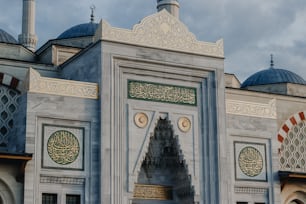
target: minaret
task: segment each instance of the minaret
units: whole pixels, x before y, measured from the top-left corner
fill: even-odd
[[[23,6],[22,25],[22,32],[19,36],[19,43],[23,45],[29,49],[33,51],[35,51],[36,46],[37,42],[37,37],[35,33],[35,0],[23,0]]]
[[[177,0],[157,0],[157,10],[160,11],[163,9],[165,9],[171,14],[177,18],[179,18],[179,8],[180,8],[179,4]]]

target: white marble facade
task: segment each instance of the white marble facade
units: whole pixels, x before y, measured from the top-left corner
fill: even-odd
[[[113,27],[104,20],[100,21],[95,34],[86,38],[58,39],[47,43],[34,54],[21,45],[10,45],[0,42],[0,68],[1,90],[0,134],[1,138],[0,203],[42,204],[46,203],[121,204],[171,203],[176,204],[220,204],[305,203],[305,115],[305,85],[285,85],[291,88],[288,94],[267,93],[268,87],[255,87],[256,91],[240,88],[240,82],[232,76],[224,75],[224,61],[223,40],[214,43],[198,41],[180,20],[165,10],[145,18],[130,30]],[[62,59],[59,67],[56,59]],[[177,10],[175,1],[168,1],[174,5]],[[20,46],[18,53],[14,46]],[[30,5],[35,2],[25,1]]]

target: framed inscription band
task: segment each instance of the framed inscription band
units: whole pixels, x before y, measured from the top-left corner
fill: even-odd
[[[83,143],[84,139],[84,129],[76,127],[56,126],[55,125],[43,124],[43,134],[42,147],[43,145],[42,152],[42,168],[50,168],[71,169],[82,170],[84,167],[84,147]]]

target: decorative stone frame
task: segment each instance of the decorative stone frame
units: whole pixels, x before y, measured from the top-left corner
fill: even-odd
[[[235,176],[236,180],[255,181],[267,181],[267,173],[266,144],[259,143],[255,143],[239,142],[235,141],[237,142],[234,142],[234,151],[235,171]],[[252,151],[245,154],[251,154],[245,156],[249,157],[253,157],[252,158],[256,155],[250,155],[256,153],[257,153],[260,158],[261,156],[261,164],[262,164],[260,172],[256,172],[258,173],[251,175],[252,174],[247,175],[249,174],[243,170],[240,164],[241,163],[240,158],[240,157],[242,153],[246,148],[250,148]],[[254,171],[253,167],[251,171]]]
[[[102,79],[102,86],[111,88],[100,91],[109,97],[101,96],[103,109],[102,120],[108,121],[111,117],[110,123],[103,128],[102,144],[103,146],[102,155],[104,166],[109,167],[101,170],[107,173],[109,168],[113,170],[108,174],[104,174],[102,183],[107,184],[114,188],[108,190],[109,194],[101,191],[102,195],[113,198],[110,202],[112,204],[132,202],[134,185],[137,181],[137,175],[146,152],[149,136],[153,133],[154,125],[159,117],[168,117],[174,126],[174,134],[180,136],[180,141],[189,134],[194,136],[193,144],[195,145],[194,153],[195,157],[189,159],[192,147],[187,147],[185,141],[179,142],[182,146],[183,154],[188,165],[188,172],[191,172],[191,180],[194,187],[196,204],[205,199],[209,204],[218,203],[219,195],[219,187],[218,156],[218,141],[216,110],[217,103],[215,99],[217,92],[213,87],[215,86],[215,72],[201,67],[185,67],[181,65],[173,64],[163,64],[153,63],[143,60],[131,59],[113,55],[110,69],[105,69],[110,73],[102,75],[109,76]],[[167,70],[167,84],[180,86],[193,87],[197,89],[197,106],[188,106],[151,101],[129,99],[127,88],[128,80],[146,81],[154,83],[158,83],[165,84],[165,77],[164,70]],[[192,127],[196,127],[192,131],[182,132],[176,126],[178,118],[186,116],[193,122]],[[134,115],[138,112],[147,113],[149,121],[147,128],[140,128],[135,125],[134,120]],[[138,134],[130,130],[136,127],[141,129],[142,133],[146,138],[142,142],[139,140],[129,141],[129,136]],[[135,147],[130,147],[134,152],[129,154],[129,144],[136,144],[135,142],[140,143],[141,151],[135,149]],[[189,81],[181,80],[186,78],[186,69],[193,69],[192,72],[187,73]],[[132,158],[138,158],[136,163],[131,163]],[[113,82],[112,87],[108,87],[111,80]],[[105,104],[113,104],[110,108]]]

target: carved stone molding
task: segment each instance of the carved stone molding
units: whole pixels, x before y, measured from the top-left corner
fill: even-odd
[[[83,178],[66,177],[60,177],[44,175],[41,175],[40,178],[40,183],[46,183],[63,184],[67,184],[80,185],[84,185],[85,183],[85,179]]]
[[[268,191],[269,190],[265,188],[261,188],[247,187],[235,187],[235,193],[239,193],[252,194],[266,194]]]
[[[53,78],[41,77],[39,73],[33,69],[31,67],[28,72],[28,75],[26,81],[26,91],[32,93],[53,94],[51,95],[68,96],[77,97],[81,98],[96,99],[98,98],[98,85],[95,83],[82,82],[69,80],[57,79]]]
[[[197,54],[224,58],[223,39],[219,40],[215,43],[198,41],[195,37],[182,22],[164,10],[157,13],[147,17],[143,19],[140,23],[135,25],[132,30],[122,29],[113,27],[105,21],[101,21],[97,32],[94,40],[104,40],[123,43],[163,49]]]
[[[276,101],[277,100],[273,99],[268,103],[256,103],[244,101],[234,100],[226,100],[226,113],[229,114],[257,117],[266,118],[276,119],[277,115],[276,110]]]

